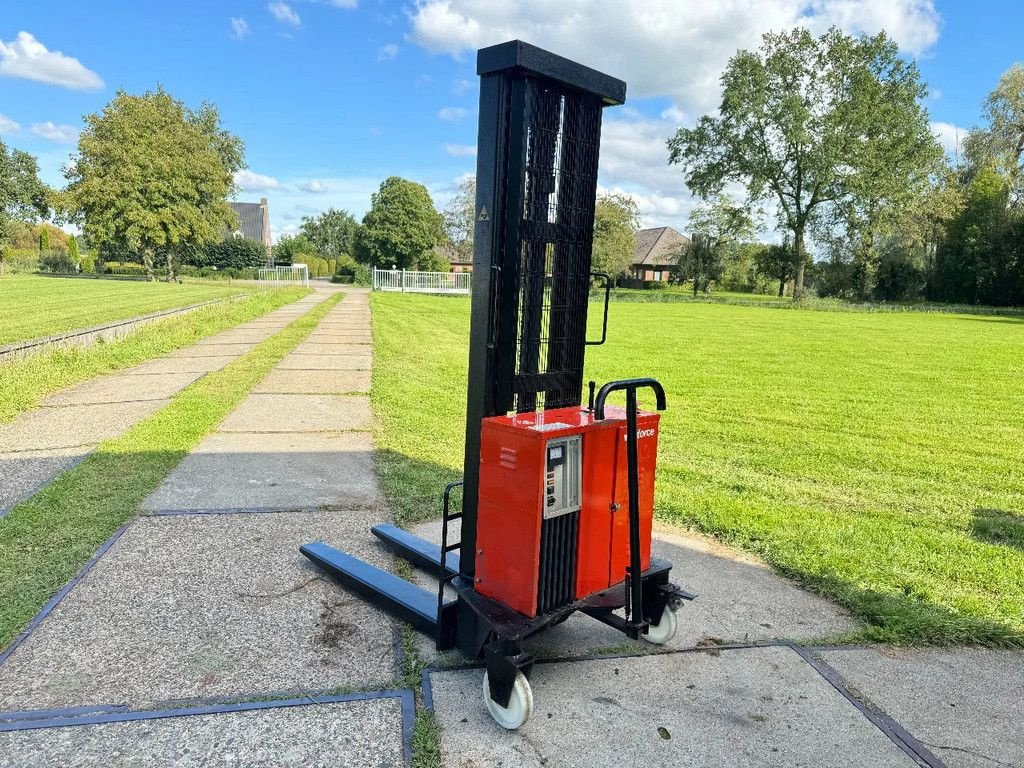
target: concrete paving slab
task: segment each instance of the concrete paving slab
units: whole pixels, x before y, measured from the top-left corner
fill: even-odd
[[[203,376],[203,372],[144,374],[139,375],[123,374],[103,376],[61,391],[50,396],[43,401],[43,405],[51,406],[57,405],[94,404],[138,401],[170,398]]]
[[[323,343],[354,343],[363,344],[372,343],[372,335],[368,332],[356,331],[340,332],[327,332],[317,331],[308,335],[307,339],[312,342]]]
[[[373,424],[368,397],[359,395],[314,395],[250,394],[220,425],[219,432],[308,432],[362,430],[370,429]]]
[[[274,330],[243,330],[230,330],[209,339],[203,342],[199,342],[199,345],[210,343],[230,343],[234,342],[247,343],[258,343],[264,341],[274,334]]]
[[[355,355],[362,356],[366,356],[365,346],[352,344],[347,342],[337,343],[326,343],[311,341],[307,341],[298,345],[294,350],[294,354],[317,355],[342,355],[351,356]]]
[[[320,540],[387,568],[389,559],[368,531],[383,515],[371,510],[356,511],[142,517],[136,520],[68,595],[0,668],[0,711],[102,704],[125,704],[138,708],[169,700],[248,695],[260,692],[390,687],[395,668],[394,623],[385,615],[330,581],[297,551],[300,544]]]
[[[681,649],[710,644],[726,644],[776,640],[811,641],[855,630],[861,625],[838,606],[803,590],[754,558],[696,534],[682,533],[658,526],[651,546],[654,554],[673,563],[672,582],[698,595],[696,600],[686,603],[678,612],[679,630],[667,647]],[[649,652],[655,649],[646,642],[630,641],[620,633],[582,614],[575,614],[562,624],[532,639],[528,644],[530,651],[540,657],[585,655],[612,648]],[[440,543],[440,521],[416,525],[413,532],[431,541]],[[419,648],[425,659],[436,659],[438,655],[429,641]],[[416,576],[421,586],[436,588],[436,579],[421,573]],[[450,527],[450,539],[458,541],[459,531],[457,523]]]
[[[331,394],[366,393],[370,391],[371,375],[370,370],[348,371],[339,371],[326,375],[321,371],[298,370],[284,370],[274,369],[253,389],[254,393],[295,394]]]
[[[201,357],[168,357],[156,359],[125,370],[123,375],[151,374],[200,373],[210,373],[221,369],[238,358],[248,350],[240,350],[238,355],[207,356]]]
[[[186,358],[219,357],[228,356],[239,357],[254,348],[257,344],[250,342],[240,342],[236,343],[220,343],[189,347],[170,354],[167,358]]]
[[[474,766],[592,768],[634,766],[676,768],[720,766],[755,768],[804,766],[818,768],[909,768],[917,765],[790,648],[761,648],[536,665],[531,680],[535,708],[533,718],[517,732],[504,731],[492,721],[482,701],[482,670],[434,672],[431,679],[435,711],[442,726],[442,763],[450,768]]]
[[[209,436],[179,464],[141,507],[150,511],[187,510],[271,509],[280,510],[331,507],[352,508],[377,504],[381,498],[374,471],[372,438],[365,432],[338,433],[215,433]]]
[[[147,400],[141,401],[39,408],[22,414],[12,422],[0,426],[0,453],[16,452],[93,445],[123,432],[141,420],[164,407],[169,400]]]
[[[179,768],[205,768],[209,766],[346,766],[354,768],[397,766],[403,764],[402,716],[400,700],[392,698],[252,710],[14,732],[0,734],[0,766],[83,768],[102,766],[113,768],[137,768],[141,766],[175,766]]]
[[[72,466],[83,458],[92,449],[88,447],[24,451],[13,453],[0,453],[0,517],[4,516],[14,505],[30,497],[62,471]]]
[[[986,768],[1024,765],[1024,653],[978,649],[940,649],[918,650],[879,648],[871,649],[823,651],[814,654],[836,670],[854,693],[885,711],[951,768]]]
[[[334,370],[338,371],[347,370],[370,370],[372,366],[372,356],[368,354],[362,355],[355,354],[342,356],[338,355],[304,355],[288,354],[276,367],[281,370],[319,370],[323,371]]]

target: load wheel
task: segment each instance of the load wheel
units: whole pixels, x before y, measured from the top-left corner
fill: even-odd
[[[653,623],[649,624],[647,633],[643,635],[644,639],[653,644],[662,645],[668,642],[675,636],[678,626],[678,621],[675,613],[670,607],[666,606],[663,611],[660,621],[656,624]]]
[[[533,713],[533,699],[531,687],[525,675],[519,670],[515,679],[508,706],[504,708],[491,699],[488,676],[485,671],[483,682],[483,693],[484,701],[488,711],[497,724],[508,730],[515,730],[527,722]]]

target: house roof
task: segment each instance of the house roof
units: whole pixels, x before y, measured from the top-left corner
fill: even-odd
[[[230,202],[229,205],[239,216],[239,230],[244,238],[264,242],[265,223],[264,219],[265,207],[260,203]]]
[[[675,252],[678,247],[689,243],[690,239],[670,227],[660,227],[637,231],[636,242],[631,266],[665,266],[674,264],[676,256]]]

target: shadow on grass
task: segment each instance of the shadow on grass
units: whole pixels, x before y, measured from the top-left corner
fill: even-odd
[[[1024,648],[1024,632],[1007,622],[963,614],[918,595],[881,591],[864,587],[840,574],[824,576],[772,563],[776,570],[814,592],[837,602],[868,626],[849,640],[911,645],[980,645],[993,647]],[[445,466],[420,460],[389,450],[377,450],[374,456],[382,488],[399,525],[406,526],[440,517],[442,510],[442,492],[447,483],[461,479],[461,472]],[[999,537],[1001,543],[1024,548],[1024,522],[1001,512],[979,516],[979,524],[989,537]],[[458,493],[453,495],[454,508],[459,508]],[[663,518],[668,523],[679,522]]]
[[[971,533],[977,539],[992,544],[1008,546],[1024,551],[1024,517],[1006,511],[993,509],[975,509]]]

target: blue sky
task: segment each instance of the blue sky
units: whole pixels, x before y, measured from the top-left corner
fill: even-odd
[[[376,186],[387,175],[400,175],[426,183],[441,208],[462,176],[473,172],[477,103],[474,49],[517,36],[628,80],[628,105],[607,111],[601,162],[601,187],[634,195],[648,225],[670,224],[684,230],[691,203],[678,171],[665,165],[664,139],[679,125],[715,108],[720,69],[738,47],[755,47],[761,32],[802,24],[819,31],[834,23],[851,32],[888,30],[907,55],[915,56],[933,92],[927,103],[937,133],[950,149],[959,131],[977,122],[981,102],[1006,67],[1024,57],[1019,36],[1024,24],[1024,4],[1007,0],[969,3],[938,0],[647,0],[409,0],[297,0],[146,3],[124,1],[32,3],[0,0],[0,134],[6,143],[38,155],[45,179],[57,186],[85,114],[99,110],[119,88],[139,93],[160,84],[190,105],[209,99],[218,105],[226,126],[246,140],[248,169],[239,179],[242,200],[269,197],[275,236],[296,229],[302,216],[334,205],[362,215]]]

